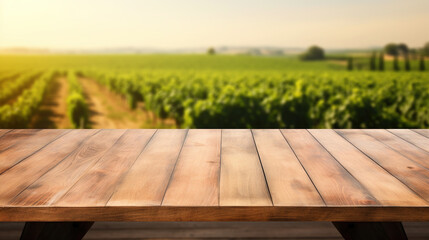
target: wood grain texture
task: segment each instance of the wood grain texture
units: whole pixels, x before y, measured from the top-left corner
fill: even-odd
[[[102,130],[90,137],[84,144],[80,146],[71,154],[50,170],[12,200],[9,205],[23,206],[28,205],[51,205],[67,192],[74,183],[110,149],[125,131],[126,130]]]
[[[333,155],[334,158],[345,168],[381,203],[384,205],[393,206],[397,205],[416,206],[428,206],[427,202],[417,195],[405,185],[392,175],[369,158],[334,131],[330,129],[320,130],[312,129],[308,131]]]
[[[387,130],[398,136],[409,142],[426,151],[429,152],[429,138],[426,137],[416,132],[409,129],[389,129]]]
[[[425,150],[415,142],[425,143],[427,138],[414,130],[405,131],[365,130],[189,130],[171,130],[142,130],[70,130],[24,158],[0,175],[0,221],[294,221],[429,221],[429,169],[423,166],[428,159]],[[19,130],[23,136],[16,139],[7,137],[18,130],[13,130],[0,137],[0,153],[6,150],[23,146],[26,141],[38,141],[34,135],[44,131]]]
[[[405,157],[396,151],[387,146],[381,142],[359,130],[337,130],[337,132],[367,155],[373,160],[413,190],[427,201],[429,200],[429,171],[417,163]]]
[[[271,206],[272,202],[259,158],[253,138],[252,134],[250,130],[222,130],[221,170],[220,183],[220,206]]]
[[[64,135],[63,136],[21,162],[6,172],[0,175],[0,183],[2,183],[2,187],[0,189],[0,206],[4,206],[14,198],[18,194],[25,189],[41,176],[44,174],[70,154],[90,136],[96,133],[99,130],[81,130],[77,131],[72,131]]]
[[[24,140],[40,132],[42,130],[36,129],[26,129],[28,130],[20,129],[13,129],[9,131],[7,135],[4,131],[5,136],[3,136],[0,142],[0,151],[2,152],[19,142],[20,140]]]
[[[12,131],[12,129],[0,129],[0,138],[6,134]],[[1,147],[0,149],[1,151]]]
[[[325,204],[305,171],[288,144],[279,130],[252,130],[256,144],[267,180],[274,206],[324,206]]]
[[[169,206],[219,206],[219,201],[220,152],[221,138],[221,130],[217,129],[209,130],[200,130],[194,129],[189,131],[188,135],[179,158],[170,183],[167,189],[162,205]]]
[[[338,206],[322,207],[318,206],[300,207],[295,206],[275,207],[271,206],[241,207],[237,206],[191,207],[155,206],[121,206],[108,207],[104,206],[100,207],[52,207],[4,207],[0,208],[0,222],[46,221],[108,221],[123,222],[146,221],[154,222],[163,221],[264,221],[350,221],[354,222],[359,221],[429,221],[429,207],[397,207],[375,206],[361,207],[351,206]]]
[[[399,137],[385,130],[371,129],[365,129],[364,132],[369,135],[380,141],[384,144],[390,147],[398,152],[404,156],[412,160],[429,169],[429,153]]]
[[[372,205],[378,205],[379,203],[370,193],[327,152],[307,130],[281,130],[283,134],[289,143],[314,183],[327,205],[343,205],[348,206],[353,205],[357,206]]]
[[[112,206],[143,206],[160,205],[166,190],[167,186],[185,139],[188,130],[176,129],[174,130],[158,130],[134,164],[125,176],[123,180],[118,184],[117,188],[107,205]]]
[[[130,168],[151,138],[156,130],[151,129],[145,130],[139,130],[128,130],[92,168],[88,170],[70,190],[53,205],[59,206],[104,206],[110,198],[113,193],[115,186],[118,181]]]
[[[57,130],[49,129],[37,130],[33,129],[29,130],[19,129],[20,130],[15,130],[1,138],[0,145],[0,174],[6,171],[30,155],[34,153],[62,135],[68,132],[70,130]]]
[[[413,131],[414,131],[428,138],[429,138],[429,129],[413,129]]]

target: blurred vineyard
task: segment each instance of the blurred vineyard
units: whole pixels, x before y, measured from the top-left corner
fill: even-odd
[[[294,58],[280,57],[171,55],[137,56],[0,56],[0,128],[22,128],[53,127],[64,128],[119,127],[124,128],[147,127],[211,128],[429,128],[429,73],[416,71],[404,72],[385,71],[381,72],[359,71],[347,72],[343,63],[330,61],[303,63]],[[59,117],[51,125],[35,124],[48,117],[47,110],[53,100],[58,106],[52,114],[63,115],[69,124],[55,124]],[[111,118],[111,122],[97,124],[97,109],[107,105],[103,118]],[[123,125],[114,125],[115,119]]]

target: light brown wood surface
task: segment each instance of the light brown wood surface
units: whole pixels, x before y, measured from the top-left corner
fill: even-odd
[[[416,132],[409,129],[389,129],[388,131],[392,132],[392,133],[422,149],[428,152],[429,152],[429,138],[422,135],[421,136],[422,131],[423,133],[427,133],[427,131],[420,130],[420,134]]]
[[[188,135],[170,182],[165,195],[162,205],[169,206],[219,206],[219,190],[220,160],[221,130],[200,130],[194,129],[189,131]]]
[[[414,129],[412,130],[424,136],[429,138],[429,129]]]
[[[0,161],[0,174],[3,173],[30,155],[36,152],[54,140],[68,131],[69,130],[54,130],[48,129],[46,130],[15,130],[11,133],[7,134],[1,138],[0,145],[0,157],[3,161]]]
[[[160,206],[177,160],[182,149],[188,130],[158,130],[155,134],[152,139],[137,159],[125,177],[118,185],[107,205],[112,206]]]
[[[222,130],[221,164],[220,189],[220,206],[271,206],[272,204],[269,192],[253,138],[250,130]]]
[[[2,173],[0,176],[0,182],[2,183],[2,187],[0,187],[0,205],[6,205],[10,202],[21,192],[28,188],[35,181],[46,173],[79,147],[86,139],[97,132],[99,130],[81,130],[70,132],[45,147],[36,153],[29,156],[23,161],[12,167],[6,172]]]
[[[314,185],[292,150],[279,130],[275,129],[276,130],[253,130],[255,141],[258,147],[258,150],[272,198],[275,206],[295,206],[299,205],[306,206],[323,206],[325,205],[322,199]],[[301,194],[296,194],[298,192]]]
[[[354,177],[383,205],[395,205],[418,206],[424,206],[428,203],[416,194],[404,184],[356,148],[344,139],[333,130],[329,129],[320,130],[312,129],[308,131],[332,154],[332,156]]]
[[[0,130],[0,165],[3,170],[0,174],[0,221],[293,221],[429,221],[429,154],[427,148],[429,141],[426,130],[314,130],[245,129],[157,130],[151,129],[119,130]]]
[[[155,130],[129,130],[121,136],[118,140],[100,160],[80,178],[66,194],[61,197],[54,205],[61,206],[78,206],[76,205],[85,206],[89,205],[104,206],[110,198],[113,193],[116,182],[127,172],[155,132]]]
[[[361,130],[337,130],[340,134],[367,155],[378,164],[394,176],[405,184],[411,189],[426,200],[429,201],[429,171],[419,164],[407,158],[399,152],[383,143],[371,136],[366,134]]]
[[[32,205],[51,205],[67,192],[67,191],[82,175],[87,169],[95,164],[114,144],[123,133],[126,130],[102,130],[90,137],[85,143],[80,146],[71,154],[66,157],[66,158],[22,192],[9,203],[11,205],[17,205],[21,206]]]
[[[0,138],[5,134],[13,130],[9,129],[0,129]]]
[[[301,129],[299,130],[282,130],[282,132],[309,175],[327,205],[349,206],[356,205],[380,205],[380,203],[371,195],[367,189],[363,186],[335,159],[326,150],[307,130]]]

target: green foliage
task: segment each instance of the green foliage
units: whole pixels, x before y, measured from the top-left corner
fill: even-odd
[[[401,43],[397,45],[398,53],[399,53],[403,56],[406,57],[404,56],[408,56],[409,52],[409,48],[408,47],[405,43]]]
[[[420,57],[419,66],[419,70],[421,71],[425,71],[426,70],[424,57],[422,56]]]
[[[88,127],[89,111],[88,106],[84,97],[82,88],[76,77],[76,73],[73,71],[69,71],[68,75],[69,89],[69,94],[67,98],[67,109],[68,115],[72,124],[74,128],[84,128]]]
[[[422,52],[424,56],[429,57],[429,42],[427,42],[423,47]]]
[[[399,65],[398,58],[395,54],[393,62],[393,67],[394,71],[399,71],[400,70]]]
[[[5,82],[1,85],[0,92],[0,105],[4,104],[10,101],[19,96],[22,91],[30,86],[41,74],[40,72],[28,72],[30,73],[23,74],[15,79],[12,80],[8,79],[9,81]]]
[[[398,56],[399,52],[398,49],[398,45],[394,43],[390,43],[386,45],[384,49],[385,53],[391,56]]]
[[[325,59],[325,55],[324,51],[321,47],[317,46],[312,46],[307,50],[308,51],[301,56],[301,60],[307,61],[312,60],[323,60]]]
[[[30,88],[25,89],[17,99],[11,104],[7,104],[0,106],[0,128],[27,128],[33,116],[37,111],[39,107],[43,100],[44,95],[48,85],[52,80],[55,73],[51,71],[45,73],[41,76],[37,78]]]
[[[409,57],[408,55],[405,55],[404,62],[404,66],[405,64],[404,68],[406,71],[410,71],[411,69],[411,67]]]
[[[353,57],[352,59],[351,57],[347,59],[347,69],[348,71],[352,71],[354,67],[353,64]]]
[[[209,47],[211,48],[208,48],[207,53],[209,55],[215,55],[216,52],[214,48],[213,47]]]
[[[0,86],[1,88],[3,84],[11,80],[17,79],[22,73],[21,72],[9,71],[11,72],[7,71],[9,72],[2,72],[0,76]],[[2,91],[1,89],[0,91]]]
[[[384,71],[385,69],[384,56],[384,52],[381,52],[379,56],[379,60],[378,69],[380,71]]]
[[[377,53],[373,52],[370,58],[370,69],[371,71],[375,71],[376,69],[376,54]]]
[[[312,71],[327,70],[344,70],[343,66],[331,62],[323,61],[312,61],[302,62],[295,56],[268,57],[264,56],[234,55],[221,55],[219,54],[215,57],[204,54],[199,55],[197,54],[188,55],[182,54],[171,55],[167,54],[156,54],[152,55],[140,54],[132,55],[33,55],[0,55],[0,71],[4,69],[8,71],[23,71],[45,69],[67,69],[90,70],[94,68],[99,69],[128,71],[145,70],[179,70],[198,71],[202,70],[221,71],[229,71],[233,70],[240,71],[261,71],[308,70]]]
[[[146,108],[155,113],[158,118],[164,119],[168,118],[175,119],[178,126],[192,128],[386,128],[417,127],[421,128],[429,126],[429,80],[427,75],[416,73],[408,73],[330,72],[326,73],[292,72],[288,73],[274,72],[246,72],[228,72],[216,73],[209,71],[192,72],[184,71],[145,71],[124,74],[113,72],[109,74],[104,71],[86,72],[114,90],[126,81],[140,90],[141,98]]]
[[[1,74],[7,65],[10,72],[20,72],[24,75],[30,72],[36,73],[35,69],[22,67],[20,71],[17,66],[33,66],[39,72],[48,66],[64,66],[56,69],[67,69],[70,91],[67,101],[68,114],[75,127],[88,127],[89,110],[82,89],[74,71],[69,69],[77,69],[84,75],[94,79],[126,98],[131,109],[142,106],[153,113],[157,119],[174,119],[179,127],[200,128],[400,128],[429,128],[429,77],[427,73],[411,72],[391,72],[394,61],[383,61],[380,53],[378,69],[385,64],[387,72],[368,72],[368,58],[355,56],[351,64],[356,68],[360,64],[365,67],[361,71],[347,72],[341,64],[325,61],[302,62],[295,58],[280,57],[228,56],[211,57],[206,55],[192,56],[185,55],[113,56],[44,56],[8,57],[0,56],[0,60],[11,59],[6,65],[0,65]],[[24,90],[18,93],[20,97],[11,105],[0,106],[0,127],[26,127],[43,98],[46,84],[38,78]],[[412,69],[418,69],[419,61],[410,61]],[[37,86],[38,91],[29,91]],[[31,64],[27,62],[26,58],[31,59]]]

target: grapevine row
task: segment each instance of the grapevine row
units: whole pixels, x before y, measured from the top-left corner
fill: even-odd
[[[69,85],[69,93],[67,99],[67,112],[70,120],[74,128],[84,128],[88,127],[89,111],[88,105],[85,99],[83,91],[81,86],[74,71],[69,71],[67,77]]]
[[[429,126],[429,75],[422,73],[372,73],[368,72],[354,73],[343,72],[322,74],[318,73],[259,73],[225,72],[221,73],[199,72],[140,72],[123,74],[112,72],[92,72],[86,74],[127,98],[131,106],[135,107],[137,102],[142,101],[146,109],[152,111],[160,118],[174,118],[180,127],[199,128],[390,128],[425,128]]]
[[[5,81],[0,89],[0,105],[4,104],[13,99],[17,96],[25,89],[29,87],[41,74],[40,72],[30,72],[22,75],[17,78],[10,81]]]
[[[37,79],[31,87],[24,90],[22,93],[13,104],[8,104],[0,106],[0,128],[26,128],[29,124],[34,114],[35,114],[43,100],[46,90],[48,86],[54,77],[55,73],[56,72],[50,71],[45,73],[39,77]]]

